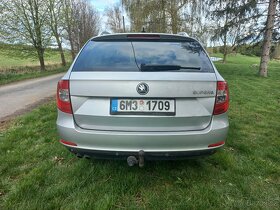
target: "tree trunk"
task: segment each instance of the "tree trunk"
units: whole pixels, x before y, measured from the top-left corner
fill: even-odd
[[[165,5],[165,1],[163,0],[161,0],[161,9],[162,15],[160,27],[160,32],[162,33],[166,33],[167,26],[166,21],[166,17],[165,10],[166,6]]]
[[[178,30],[177,23],[178,25],[177,20],[177,13],[175,10],[173,13],[172,11],[171,17],[172,31],[173,34],[177,34],[178,32]]]
[[[66,27],[67,25],[66,30],[68,34],[68,39],[70,44],[71,50],[70,50],[72,58],[73,61],[75,58],[74,45],[73,41],[74,42],[72,34],[73,32],[73,24],[74,26],[73,19],[73,7],[75,6],[73,1],[70,2],[67,0],[64,1],[65,5],[65,17]]]
[[[226,63],[227,53],[228,55],[227,46],[227,34],[226,32],[224,36],[223,51],[223,63]]]
[[[228,50],[224,49],[223,58],[223,63],[226,63],[227,53],[226,51]]]
[[[40,64],[40,67],[41,71],[45,71],[47,69],[45,69],[44,54],[44,49],[42,48],[38,48],[37,51],[38,56]]]
[[[58,45],[58,47],[60,54],[61,58],[61,62],[63,66],[66,66],[66,62],[63,50],[61,41],[60,40],[58,36],[56,36],[56,40]]]
[[[175,34],[179,33],[178,32],[178,28],[177,23],[178,25],[177,17],[178,19],[178,14],[176,8],[177,10],[176,6],[176,2],[175,1],[171,1],[170,8],[171,24],[172,33]]]
[[[75,55],[74,44],[72,38],[71,39],[69,35],[69,40],[71,49],[71,53],[72,59],[73,61],[75,59]]]
[[[224,33],[223,44],[223,63],[226,63],[227,53],[228,53],[227,48],[227,39],[228,31],[227,29]],[[227,10],[226,14],[224,27],[225,26],[228,24],[229,12]],[[228,1],[225,2],[228,4]]]
[[[270,47],[271,49],[272,34],[275,18],[277,0],[270,0],[269,2],[268,13],[265,30],[263,46],[262,47],[261,61],[260,62],[259,75],[263,77],[267,77],[268,70],[267,69],[268,64],[270,57],[269,59]]]

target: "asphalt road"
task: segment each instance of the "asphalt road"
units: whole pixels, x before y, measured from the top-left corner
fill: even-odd
[[[56,93],[56,89],[58,80],[62,77],[64,73],[53,75],[41,78],[32,79],[19,82],[2,86],[0,86],[0,123],[16,115],[20,114],[34,106],[34,105],[39,104],[45,100],[49,98],[54,97]]]

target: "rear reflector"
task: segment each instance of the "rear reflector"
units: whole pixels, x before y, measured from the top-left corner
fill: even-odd
[[[226,82],[224,81],[218,81],[217,84],[217,89],[216,96],[215,105],[214,109],[213,114],[216,115],[224,113],[228,110],[229,104],[229,95],[228,86]]]
[[[146,34],[131,34],[126,36],[128,37],[126,38],[137,39],[160,39],[160,35]]]
[[[72,114],[71,102],[70,99],[69,84],[69,80],[61,80],[58,82],[57,89],[57,108],[63,112],[67,113]]]
[[[66,141],[62,139],[61,138],[60,143],[67,145],[73,146],[77,146],[77,144],[69,141]]]
[[[221,141],[213,144],[208,145],[208,148],[215,147],[217,147],[225,144],[225,141]]]

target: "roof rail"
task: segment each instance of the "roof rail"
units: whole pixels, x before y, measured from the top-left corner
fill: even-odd
[[[189,37],[189,35],[185,32],[179,32],[176,34],[183,36]]]

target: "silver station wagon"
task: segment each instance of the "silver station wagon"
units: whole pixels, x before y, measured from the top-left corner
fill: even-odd
[[[120,158],[127,159],[129,166],[139,163],[142,167],[144,160],[157,159],[173,159],[212,154],[220,147],[225,144],[229,126],[227,112],[229,105],[229,96],[227,83],[218,72],[200,43],[195,39],[185,36],[169,34],[133,33],[126,34],[112,34],[94,37],[87,42],[76,58],[69,70],[58,83],[57,92],[57,103],[58,111],[57,126],[60,137],[60,142],[79,157]]]

